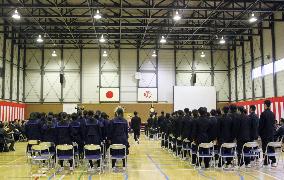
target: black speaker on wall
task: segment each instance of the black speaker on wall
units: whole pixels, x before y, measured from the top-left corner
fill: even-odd
[[[63,84],[64,80],[64,75],[62,74],[60,74],[60,83]]]
[[[196,75],[197,76],[196,74],[192,74],[192,83],[195,84],[196,82],[196,77],[197,79]]]

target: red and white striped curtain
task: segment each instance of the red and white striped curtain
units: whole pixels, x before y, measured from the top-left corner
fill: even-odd
[[[270,100],[272,104],[271,105],[271,109],[274,113],[276,117],[276,120],[280,120],[280,118],[284,118],[284,97],[276,97],[272,98],[266,98]],[[244,106],[248,111],[250,105],[255,105],[256,107],[256,112],[259,116],[264,110],[264,100],[266,99],[263,99],[259,100],[251,101],[237,102],[236,105],[240,106]]]
[[[16,119],[20,120],[24,120],[25,104],[16,103],[10,102],[0,102],[0,119],[3,123],[4,121],[8,122],[13,121]]]

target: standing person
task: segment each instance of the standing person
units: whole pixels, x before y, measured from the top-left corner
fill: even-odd
[[[66,145],[64,144],[72,145],[71,131],[69,121],[68,123],[68,118],[67,113],[63,112],[61,113],[60,114],[60,119],[58,123],[57,121],[56,130],[56,139],[57,137],[56,143],[57,141],[56,145]],[[68,151],[62,151],[58,150],[58,155],[62,156],[67,155],[68,155],[72,154],[72,150]],[[72,171],[74,170],[73,161],[71,160],[69,160],[70,167],[70,171]],[[60,170],[61,171],[64,169],[63,164],[63,160],[60,160],[59,163],[61,167]]]
[[[273,141],[274,133],[275,121],[275,117],[274,113],[270,110],[271,105],[271,101],[269,100],[265,100],[264,103],[264,108],[265,108],[264,112],[261,113],[259,123],[259,134],[261,138],[262,142],[262,149],[264,153],[266,151],[266,147],[269,142]],[[270,160],[272,161],[272,167],[276,167],[277,165],[275,156],[270,156]],[[268,160],[266,155],[264,161],[264,166],[267,166],[268,164]],[[267,149],[271,152],[273,152],[273,150],[271,149]]]
[[[158,123],[157,121],[158,124],[159,132],[161,132],[161,127],[163,123],[163,122],[165,119],[164,111],[162,111],[161,114],[162,115],[158,117]]]
[[[142,118],[138,117],[138,114],[135,110],[134,115],[134,117],[132,117],[131,122],[131,129],[133,129],[134,133],[134,140],[139,144],[140,131],[141,125],[141,119]]]
[[[116,111],[116,116],[111,122],[110,120],[108,135],[109,144],[122,144],[126,146],[126,154],[130,153],[128,151],[129,146],[128,139],[128,122],[123,117],[123,113],[124,113],[122,108],[118,108]],[[120,150],[114,150],[110,152],[113,155],[124,155],[124,150],[123,152]],[[112,160],[112,168],[116,167],[115,166],[116,160]],[[126,159],[123,159],[123,167],[125,168],[126,163]]]
[[[255,112],[256,108],[256,106],[254,105],[250,105],[250,110],[249,108],[250,112],[249,116],[250,120],[250,141],[254,141],[258,139],[258,133],[259,119]]]
[[[191,140],[192,127],[192,123],[191,110],[190,112],[188,108],[185,108],[184,110],[185,116],[183,117],[182,132],[182,141],[186,139],[189,141],[190,141],[189,143],[184,143],[183,141],[183,147],[190,147],[190,146]],[[184,151],[184,158],[186,157],[187,153],[190,153],[186,151],[185,153]]]
[[[240,124],[240,115],[237,111],[237,106],[234,104],[232,104],[229,106],[230,110],[230,114],[229,114],[232,120],[232,127],[233,125],[232,132],[232,138],[234,141],[237,137],[239,132]]]
[[[196,124],[198,120],[199,114],[197,109],[194,109],[192,112],[193,116],[192,125],[192,131],[190,139],[192,143],[191,149],[192,147],[192,152],[196,152],[192,154],[191,153],[192,159],[191,165],[192,163],[192,165],[196,165],[197,161],[197,156],[196,154],[197,150],[197,146],[195,141],[194,143],[194,138],[196,137],[194,137],[196,133]]]
[[[195,125],[195,130],[193,135],[195,143],[196,143],[197,147],[202,143],[209,143],[210,141],[209,129],[211,128],[210,125],[210,121],[208,117],[207,116],[207,108],[203,107],[200,107],[198,110],[200,116],[196,122]],[[210,158],[204,158],[204,160],[205,168],[209,168],[209,166]],[[201,154],[204,153],[204,154],[209,153],[206,149],[200,148],[199,150]],[[199,161],[200,165],[202,162],[202,158],[200,158]]]

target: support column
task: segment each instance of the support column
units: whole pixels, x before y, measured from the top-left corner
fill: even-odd
[[[14,58],[14,47],[15,41],[14,37],[15,35],[16,34],[12,33],[11,48],[10,47],[11,52],[10,57],[10,90],[9,94],[10,92],[9,100],[12,101],[13,99],[13,77],[14,73],[13,75]]]
[[[82,63],[83,49],[81,44],[80,47],[80,102],[82,105],[83,99],[83,84],[82,79],[83,81],[82,68]]]
[[[273,81],[274,93],[274,97],[277,97],[278,96],[277,85],[277,76],[274,64],[275,64],[276,58],[276,54],[275,39],[275,29],[274,16],[273,13],[270,17],[270,24],[271,30],[272,46],[272,54],[273,70]]]
[[[176,45],[174,48],[174,69],[175,73],[174,71],[175,75],[175,87],[177,84],[177,74],[176,69],[177,69],[176,65],[177,61],[176,63],[177,59],[177,54]]]
[[[251,71],[255,68],[254,61],[255,61],[254,58],[254,46],[253,37],[251,36],[249,37],[250,41],[250,48],[251,64]],[[252,79],[252,99],[255,100],[255,81],[256,80]],[[249,32],[252,33],[252,31]]]
[[[192,54],[192,59],[193,57],[192,64],[192,77],[193,77],[194,73],[197,78],[197,75],[195,74],[195,48],[193,45]],[[193,86],[195,86],[195,82],[194,84],[192,79],[191,84]]]
[[[17,67],[17,100],[18,104],[20,101],[20,97],[19,99],[20,91],[19,93],[20,89],[20,65],[21,53],[20,55],[21,50],[21,46],[19,44],[18,47],[18,52]]]
[[[3,46],[2,50],[3,54],[2,57],[3,55],[2,61],[3,59],[2,64],[2,69],[3,67],[1,74],[2,72],[2,97],[1,97],[4,101],[5,97],[5,80],[6,64],[6,44],[7,36],[6,29],[8,28],[4,27],[4,33],[5,31],[3,41]]]
[[[119,44],[118,53],[118,68],[119,82],[119,88],[120,86],[119,95],[119,101],[120,103],[121,95],[121,51],[120,46]]]
[[[60,52],[61,56],[60,61],[61,61],[60,72],[60,76],[63,76],[63,83],[61,83],[61,89],[60,102],[63,103],[64,99],[63,91],[64,85],[64,58],[63,60],[64,56],[63,45],[61,45]]]
[[[210,45],[210,55],[211,69],[211,86],[214,86],[214,75],[215,77],[214,68],[214,58],[212,45]]]
[[[21,101],[25,102],[26,98],[25,87],[26,89],[26,40],[24,40],[24,50],[23,54],[24,52],[23,57],[23,100]]]
[[[234,75],[235,81],[235,100],[238,101],[238,87],[237,72],[237,57],[236,46],[236,42],[234,42],[234,71],[235,75],[234,73],[235,77]]]
[[[232,91],[231,93],[231,56],[230,47],[228,44],[227,50],[228,48],[227,52],[228,56],[228,69],[227,67],[228,71],[228,84],[229,92],[229,96],[228,99],[229,97],[229,102],[233,101],[232,100],[231,95]]]
[[[242,77],[243,85],[243,100],[246,100],[246,77],[245,70],[246,66],[245,61],[245,53],[244,44],[243,37],[241,37],[242,40],[241,45],[242,61],[242,75],[243,79]]]
[[[102,52],[101,53],[102,50],[100,46],[99,51],[99,103],[100,101],[100,95],[101,81],[101,66]]]
[[[41,76],[41,81],[40,96],[40,102],[43,103],[44,101],[43,93],[44,85],[44,77],[45,73],[44,66],[44,47],[42,47],[41,52],[42,53],[41,60],[41,74],[40,72]]]
[[[264,51],[263,40],[263,36],[262,21],[259,25],[260,42],[260,46],[261,60],[261,70],[263,73],[264,59]],[[266,97],[265,92],[265,79],[262,75],[261,77],[262,81],[262,97],[264,98]]]

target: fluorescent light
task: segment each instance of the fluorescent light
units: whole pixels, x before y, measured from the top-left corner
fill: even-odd
[[[19,20],[21,17],[16,8],[12,16],[12,18],[16,20]]]
[[[252,13],[250,19],[249,17],[249,22],[252,23],[256,22],[257,21],[257,17],[255,17],[254,13]]]
[[[181,18],[181,17],[178,12],[177,10],[173,18],[175,21],[179,21]]]
[[[221,44],[225,44],[226,42],[223,36],[222,37],[219,42]]]
[[[206,56],[204,52],[202,51],[201,55],[199,56],[202,58],[204,58]]]
[[[100,10],[97,10],[95,15],[94,16],[95,19],[101,19],[102,17],[102,16],[99,11]]]
[[[152,57],[156,57],[157,55],[155,50],[154,49],[152,56]]]
[[[52,57],[57,57],[57,56],[55,49],[52,53]]]
[[[103,51],[103,55],[101,56],[106,57],[108,56],[106,51]]]
[[[162,44],[166,43],[166,38],[165,40],[164,36],[162,36],[160,42],[160,43],[164,43]]]
[[[36,41],[39,43],[42,43],[43,41],[42,37],[40,36],[42,35],[39,35]]]
[[[99,42],[104,43],[106,41],[104,37],[103,38],[103,33],[99,40]]]

